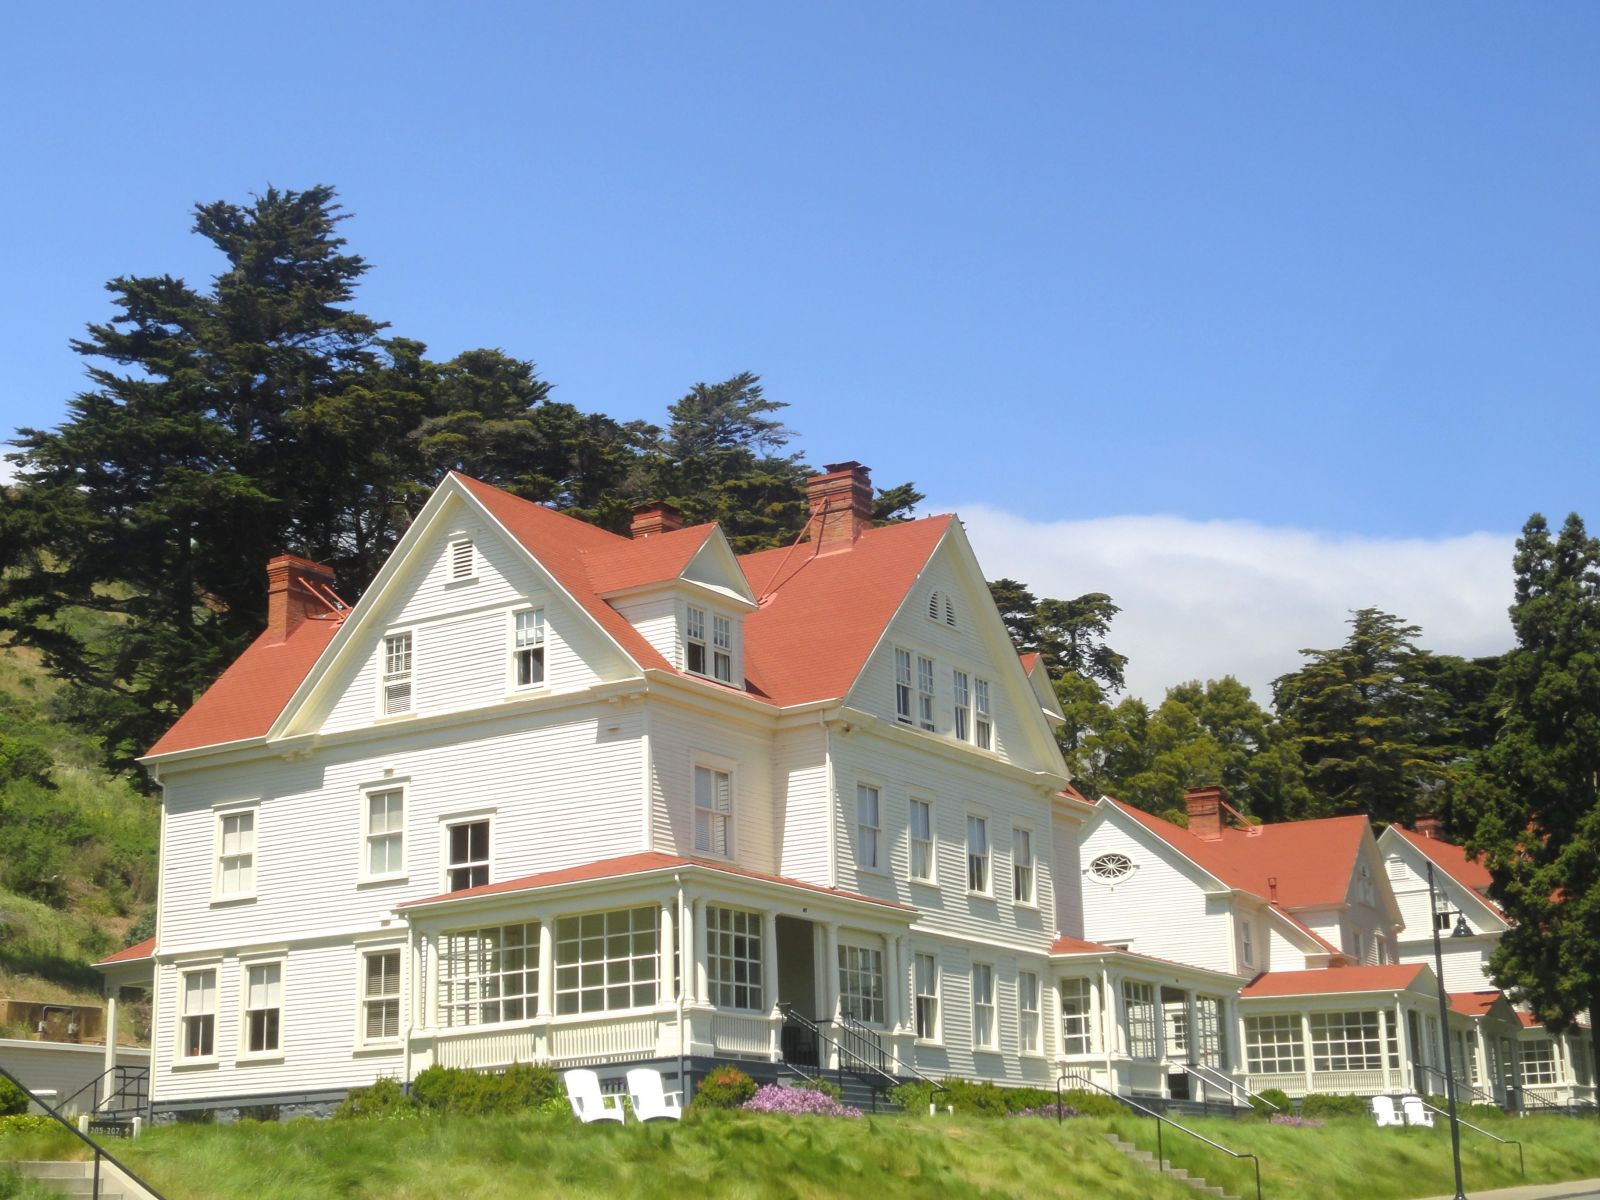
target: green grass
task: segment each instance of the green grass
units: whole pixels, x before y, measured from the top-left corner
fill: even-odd
[[[1109,1200],[1192,1200],[1194,1193],[1128,1162],[1101,1138],[1111,1127],[1143,1148],[1155,1148],[1151,1121],[1080,1119],[1059,1125],[1040,1119],[890,1117],[856,1121],[715,1113],[691,1116],[681,1125],[583,1127],[563,1117],[534,1116],[162,1127],[114,1151],[172,1200],[328,1200],[433,1200],[538,1198],[681,1200],[822,1200],[834,1197],[1103,1197]],[[1448,1130],[1378,1129],[1361,1120],[1337,1120],[1318,1130],[1278,1127],[1252,1121],[1206,1120],[1191,1126],[1235,1149],[1259,1153],[1263,1160],[1263,1191],[1268,1200],[1408,1200],[1452,1191]],[[1494,1132],[1525,1141],[1530,1184],[1600,1176],[1600,1121],[1544,1117],[1493,1122]],[[1468,1133],[1463,1147],[1470,1192],[1520,1183],[1514,1151]],[[1254,1196],[1251,1173],[1212,1151],[1170,1136],[1165,1144],[1172,1160],[1241,1196]],[[74,1156],[78,1147],[65,1134],[0,1134],[0,1160]]]

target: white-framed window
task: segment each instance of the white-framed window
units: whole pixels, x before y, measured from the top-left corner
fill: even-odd
[[[968,888],[970,892],[988,894],[990,889],[990,857],[986,817],[968,814],[967,823],[967,842]]]
[[[1246,966],[1252,966],[1254,961],[1252,921],[1244,920],[1240,924],[1240,943],[1241,963]]]
[[[759,912],[708,906],[705,911],[707,946],[707,974],[712,1003],[720,1008],[763,1011],[763,971],[762,916]]]
[[[245,963],[242,993],[241,1056],[276,1055],[281,1049],[282,982],[283,966],[281,961]]]
[[[896,719],[902,723],[909,724],[913,723],[913,689],[912,656],[910,652],[896,647],[894,652],[895,664],[895,703]]]
[[[918,882],[932,883],[935,878],[935,845],[931,805],[928,801],[912,798],[909,804],[909,843],[910,877]]]
[[[394,878],[405,874],[405,792],[402,786],[386,786],[367,790],[364,794],[364,838],[363,879]]]
[[[490,881],[491,821],[485,816],[450,822],[445,825],[447,891],[459,891],[485,885]]]
[[[967,672],[953,671],[954,722],[953,731],[956,739],[965,742],[971,739],[971,695],[970,678]]]
[[[1559,1069],[1554,1041],[1548,1038],[1541,1038],[1536,1040],[1520,1042],[1519,1047],[1519,1060],[1522,1084],[1526,1086],[1550,1085],[1559,1082]]]
[[[861,1022],[882,1026],[885,1022],[885,986],[882,949],[841,942],[838,947],[838,962],[841,1012]]]
[[[542,608],[518,610],[513,615],[512,644],[512,681],[515,688],[530,688],[544,685],[546,678],[546,632],[545,613]]]
[[[1353,935],[1354,949],[1354,957],[1358,966],[1364,964],[1366,956],[1366,942],[1365,933],[1356,930]]]
[[[557,918],[556,926],[555,961],[556,970],[555,991],[557,1014],[619,1010],[652,1006],[657,998],[659,909],[651,906]]]
[[[712,653],[712,675],[717,681],[732,685],[733,680],[732,622],[729,618],[713,614],[712,623],[713,630]]]
[[[397,948],[366,951],[361,956],[361,1039],[364,1044],[394,1041],[400,1038],[400,1008],[402,951]]]
[[[384,715],[396,715],[411,711],[413,704],[413,636],[410,631],[388,634],[383,638],[380,712]]]
[[[1033,904],[1035,900],[1035,862],[1031,842],[1031,831],[1017,827],[1013,832],[1013,882],[1014,902],[1021,904]]]
[[[689,605],[686,609],[685,626],[685,668],[688,672],[704,676],[708,674],[708,650],[706,640],[706,615],[705,610]]]
[[[256,888],[256,808],[220,809],[216,815],[216,859],[214,893],[220,899],[246,898],[254,895]]]
[[[930,953],[916,953],[914,957],[915,1035],[918,1040],[939,1041],[939,968],[936,956]]]
[[[918,721],[921,728],[926,731],[935,731],[935,674],[934,661],[931,657],[919,656],[917,661]]]
[[[1378,1014],[1376,1010],[1345,1012],[1312,1012],[1309,1017],[1314,1071],[1382,1070],[1383,1066],[1383,1048],[1380,1040]]]
[[[1023,971],[1018,973],[1018,1001],[1020,1048],[1022,1053],[1039,1053],[1041,1046],[1041,1023],[1039,978],[1036,973]]]
[[[880,788],[867,784],[857,784],[857,819],[856,862],[859,867],[871,870],[881,870],[880,853],[881,832],[880,801]]]
[[[1247,1016],[1244,1021],[1246,1057],[1249,1073],[1256,1074],[1302,1073],[1305,1068],[1304,1047],[1300,1017],[1296,1014],[1275,1014],[1263,1016]]]
[[[1091,1052],[1092,1021],[1092,992],[1090,980],[1086,978],[1068,978],[1060,981],[1059,989],[1062,1017],[1062,1049],[1065,1054],[1087,1054]]]
[[[731,772],[698,763],[694,768],[694,845],[698,853],[729,857],[733,855],[733,793]]]
[[[1090,862],[1087,873],[1094,881],[1113,885],[1131,877],[1137,871],[1137,866],[1129,856],[1119,853],[1106,853],[1098,856]]]
[[[1225,1057],[1224,1028],[1221,999],[1213,996],[1198,995],[1194,998],[1197,1050],[1201,1065],[1218,1068],[1222,1067]]]
[[[473,541],[469,538],[459,538],[451,541],[449,547],[450,577],[452,581],[462,580],[474,577],[476,570],[475,554]]]
[[[994,970],[991,964],[973,963],[971,974],[971,982],[973,1013],[973,1047],[978,1048],[995,1048],[997,1034],[995,1016],[994,983]]]
[[[447,1028],[529,1019],[538,1015],[538,970],[540,927],[537,921],[450,931],[438,937],[437,1009],[439,1022]]]
[[[1125,980],[1122,985],[1123,1021],[1129,1055],[1135,1058],[1152,1059],[1157,1057],[1159,1015],[1153,988],[1151,984]]]
[[[210,1059],[215,1057],[215,1024],[217,1004],[217,972],[215,968],[185,971],[181,977],[181,991],[182,999],[179,1054],[182,1059]]]
[[[974,686],[975,720],[974,726],[975,744],[980,748],[988,750],[993,748],[993,721],[990,703],[990,682],[981,678],[975,678],[973,682]]]

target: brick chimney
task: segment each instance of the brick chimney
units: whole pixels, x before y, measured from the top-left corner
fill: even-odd
[[[1184,797],[1189,820],[1188,828],[1191,833],[1204,840],[1212,841],[1221,840],[1223,825],[1223,809],[1226,802],[1226,791],[1220,787],[1207,787],[1187,790]]]
[[[331,589],[334,577],[330,568],[295,555],[285,554],[272,558],[267,565],[268,589],[268,613],[267,632],[268,642],[283,643],[310,616],[333,612],[327,601],[306,585],[310,581]]]
[[[1425,838],[1433,840],[1441,840],[1443,822],[1439,818],[1430,816],[1416,819],[1414,827],[1416,833]]]
[[[847,545],[872,526],[873,492],[869,470],[855,461],[824,465],[824,474],[809,478],[805,484],[811,514],[806,536],[825,548]]]
[[[637,505],[632,509],[630,536],[637,539],[682,528],[684,524],[682,512],[669,503],[651,500]]]

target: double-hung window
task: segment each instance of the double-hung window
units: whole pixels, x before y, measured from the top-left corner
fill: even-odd
[[[404,828],[405,814],[404,791],[400,788],[386,788],[366,793],[366,848],[365,865],[366,877],[374,879],[396,876],[404,873]]]
[[[246,969],[242,1052],[247,1055],[273,1054],[280,1050],[282,994],[282,963],[273,962],[247,965]]]
[[[1036,973],[1023,971],[1018,974],[1018,996],[1020,1048],[1023,1053],[1039,1053],[1041,1045],[1040,980]]]
[[[975,722],[975,744],[980,748],[988,750],[993,748],[993,722],[990,705],[990,683],[984,679],[978,678],[974,680]]]
[[[706,910],[707,974],[712,1003],[721,1008],[759,1011],[763,1009],[763,971],[762,918],[759,912],[708,906]]]
[[[368,952],[363,956],[361,989],[362,1003],[362,1040],[369,1043],[399,1039],[400,1033],[400,989],[401,951],[397,949]]]
[[[393,715],[409,712],[413,706],[413,637],[409,631],[385,636],[383,643],[382,678],[382,715]]]
[[[934,686],[935,675],[933,658],[919,655],[917,662],[918,710],[918,721],[923,730],[932,731],[936,729],[934,716],[935,694]]]
[[[859,867],[871,870],[881,869],[880,854],[881,826],[880,815],[880,790],[876,786],[857,784],[857,825],[856,860]]]
[[[685,669],[691,673],[701,675],[707,675],[706,614],[704,610],[689,605],[686,610],[685,627]]]
[[[555,995],[557,1015],[618,1010],[653,1006],[657,998],[659,907],[648,906],[558,918],[556,925],[555,964]]]
[[[841,1011],[847,1016],[859,1021],[882,1026],[885,1022],[885,988],[883,952],[879,949],[841,943],[838,947],[838,960]]]
[[[731,858],[733,845],[732,832],[732,787],[731,772],[697,764],[694,769],[694,844],[697,852]]]
[[[181,1057],[193,1059],[215,1057],[215,1021],[217,997],[217,973],[215,968],[188,972],[183,975],[183,990],[181,1032]]]
[[[546,628],[543,608],[517,611],[514,615],[513,642],[513,679],[517,689],[544,685],[546,673]]]
[[[953,671],[954,693],[954,718],[953,731],[956,739],[965,742],[971,739],[971,691],[969,675],[962,671]]]
[[[915,1019],[915,1035],[918,1040],[935,1041],[939,1038],[938,1014],[939,998],[939,972],[938,961],[934,954],[917,953],[914,957]]]
[[[219,812],[217,818],[217,852],[215,893],[220,898],[249,897],[255,893],[255,877],[256,811],[252,808]]]
[[[1150,984],[1124,981],[1122,987],[1124,1029],[1127,1041],[1128,1054],[1133,1058],[1152,1059],[1157,1058],[1158,1034],[1157,1006],[1153,988]]]
[[[455,1027],[530,1019],[538,1015],[538,973],[540,926],[534,922],[451,931],[439,937],[437,1008],[441,1025]],[[375,954],[368,959],[369,996],[373,959],[383,957]],[[395,962],[394,993],[398,997],[398,957]],[[370,1031],[373,1008],[368,1006],[368,1027]],[[398,1000],[394,1017],[398,1021]]]
[[[913,723],[913,691],[912,656],[909,651],[896,648],[894,652],[895,664],[895,704],[896,720],[907,725]]]
[[[712,674],[717,681],[729,684],[733,682],[732,626],[731,619],[713,614],[712,621],[713,634],[712,651]]]
[[[1035,868],[1030,831],[1023,829],[1013,829],[1013,884],[1014,902],[1021,904],[1033,904],[1035,896]]]
[[[996,1033],[993,965],[974,962],[972,966],[973,1043],[975,1048],[993,1048],[996,1044]]]
[[[913,798],[909,805],[910,865],[910,878],[922,882],[933,882],[935,865],[934,837],[930,802]]]
[[[1090,981],[1086,978],[1068,978],[1061,981],[1059,988],[1062,1018],[1062,1052],[1069,1055],[1087,1054],[1091,1052],[1092,1020],[1091,1000],[1092,994]]]
[[[1240,923],[1240,944],[1241,961],[1244,966],[1252,966],[1254,959],[1253,951],[1252,922],[1245,920]]]
[[[987,823],[984,817],[969,815],[967,819],[967,842],[968,888],[971,892],[987,894],[989,890],[989,847],[987,833]]]
[[[459,891],[486,885],[490,875],[490,822],[486,817],[469,821],[456,822],[447,826],[448,876],[448,891]]]

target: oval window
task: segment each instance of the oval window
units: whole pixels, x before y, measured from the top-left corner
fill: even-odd
[[[1136,868],[1129,856],[1118,853],[1107,853],[1099,856],[1092,861],[1089,868],[1091,875],[1100,881],[1115,882],[1130,876]]]

